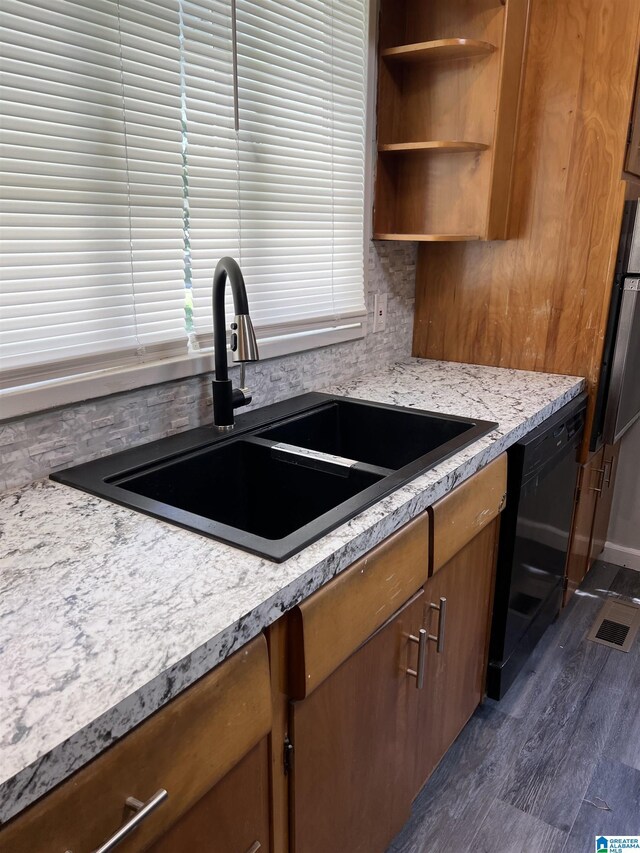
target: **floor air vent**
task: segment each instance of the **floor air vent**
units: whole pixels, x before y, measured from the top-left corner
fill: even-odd
[[[615,622],[604,618],[595,636],[595,639],[603,640],[610,644],[618,646],[623,646],[629,632],[630,626]]]
[[[607,601],[600,611],[597,618],[588,635],[587,639],[621,651],[628,652],[631,647],[640,627],[640,608],[615,601]]]

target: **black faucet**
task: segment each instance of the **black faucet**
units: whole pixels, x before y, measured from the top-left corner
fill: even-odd
[[[254,330],[250,317],[245,282],[239,266],[232,257],[223,257],[218,263],[214,273],[212,293],[215,369],[215,378],[212,383],[213,391],[213,410],[214,426],[220,430],[232,430],[234,425],[233,410],[251,402],[252,397],[245,385],[244,363],[259,360],[259,354]],[[241,388],[233,389],[231,381],[228,377],[228,368],[226,348],[225,285],[228,280],[231,287],[235,314],[235,319],[231,326],[230,347],[233,361],[241,363]]]

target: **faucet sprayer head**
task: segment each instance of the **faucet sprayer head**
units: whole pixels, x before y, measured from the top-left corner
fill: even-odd
[[[232,330],[230,346],[233,362],[253,362],[259,360],[259,352],[253,324],[248,314],[236,314]]]

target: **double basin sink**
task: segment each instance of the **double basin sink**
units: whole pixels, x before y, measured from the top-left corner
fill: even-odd
[[[279,562],[283,561],[386,495],[492,430],[497,424],[387,405],[314,393],[240,415],[233,433],[219,434],[212,428],[199,428],[53,474],[52,479]]]

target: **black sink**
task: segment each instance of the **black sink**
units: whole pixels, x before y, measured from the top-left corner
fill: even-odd
[[[435,415],[415,410],[389,407],[345,399],[337,399],[311,413],[305,413],[282,424],[258,433],[262,437],[352,459],[393,470],[398,469],[441,447],[469,430],[469,422]]]
[[[277,561],[284,560],[394,490],[491,431],[497,424],[320,394],[310,394],[240,415],[232,434],[219,434],[212,428],[199,428],[55,473],[53,479],[164,520]]]
[[[273,455],[269,447],[249,440],[232,441],[222,445],[203,449],[140,474],[111,480],[112,484],[134,493],[262,538],[273,540],[282,539],[380,480],[382,475],[352,468],[329,471],[301,465],[295,461]]]

